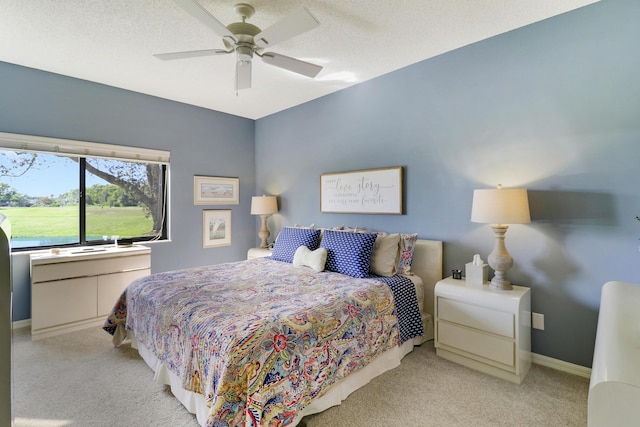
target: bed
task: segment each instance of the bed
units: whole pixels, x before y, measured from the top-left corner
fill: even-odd
[[[382,373],[399,365],[401,360],[413,347],[433,338],[433,287],[442,277],[442,242],[414,239],[411,244],[412,255],[406,259],[402,274],[371,274],[382,233],[353,233],[324,230],[319,234],[305,229],[283,228],[277,240],[272,257],[159,273],[134,281],[119,299],[104,326],[118,346],[127,338],[155,373],[154,380],[170,386],[173,394],[197,419],[200,425],[296,426],[303,417],[339,404],[351,393]],[[397,260],[402,264],[403,250],[401,237]]]

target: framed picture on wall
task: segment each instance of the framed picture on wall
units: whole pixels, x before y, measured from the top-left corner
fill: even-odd
[[[239,204],[239,178],[212,177],[204,176],[194,176],[194,205],[226,204],[224,205]]]
[[[231,210],[203,210],[203,247],[205,248],[231,245]]]
[[[403,214],[403,167],[390,167],[384,168],[320,174],[320,204],[321,212],[326,213],[390,214]]]

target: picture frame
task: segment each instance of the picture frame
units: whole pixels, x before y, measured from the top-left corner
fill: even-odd
[[[232,214],[232,210],[217,210],[203,210],[203,227],[202,231],[203,243],[203,248],[226,246],[231,245],[232,226],[231,222]]]
[[[213,177],[196,175],[194,178],[194,205],[212,205],[221,204],[228,205],[239,204],[239,178]]]
[[[402,215],[404,211],[404,202],[403,197],[404,187],[402,166],[393,167],[320,174],[320,210],[324,213],[388,214]]]

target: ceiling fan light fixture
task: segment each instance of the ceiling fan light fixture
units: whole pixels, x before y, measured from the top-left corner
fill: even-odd
[[[242,61],[246,61],[248,62],[252,60],[254,51],[251,46],[238,46],[236,49],[238,60]]]

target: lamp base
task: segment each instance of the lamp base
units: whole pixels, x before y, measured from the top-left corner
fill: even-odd
[[[504,243],[505,235],[508,229],[508,225],[494,224],[492,227],[495,238],[495,243],[494,248],[488,258],[489,265],[494,269],[495,273],[494,277],[492,278],[490,288],[497,290],[512,290],[513,288],[510,281],[507,278],[507,271],[513,266],[513,260],[508,252]]]
[[[496,271],[494,276],[491,281],[490,288],[497,290],[512,290],[513,287],[510,281],[504,277],[504,272]]]
[[[261,240],[261,243],[260,248],[264,249],[269,247],[267,240],[270,235],[270,233],[267,227],[266,223],[267,217],[269,215],[262,214],[260,215],[261,219],[261,228],[258,234]]]

